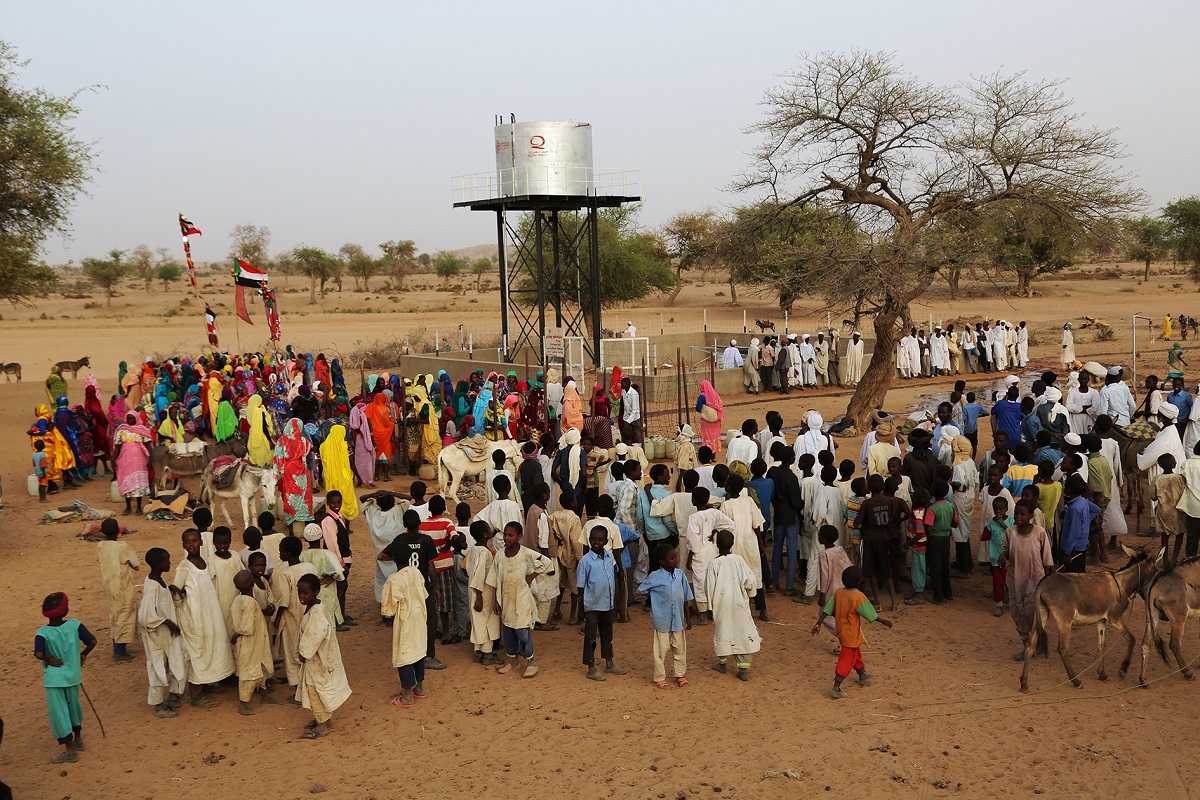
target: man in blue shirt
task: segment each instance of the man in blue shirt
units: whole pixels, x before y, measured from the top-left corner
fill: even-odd
[[[1080,474],[1073,474],[1068,478],[1064,487],[1065,505],[1060,543],[1066,559],[1062,571],[1081,573],[1086,571],[1086,553],[1088,548],[1091,523],[1101,513],[1101,509],[1083,496],[1087,484]]]
[[[1185,436],[1193,405],[1193,397],[1184,389],[1184,381],[1182,377],[1173,377],[1172,382],[1173,390],[1166,396],[1166,402],[1176,406],[1179,410],[1177,425],[1181,437]]]
[[[989,412],[980,404],[976,400],[975,392],[967,392],[966,401],[961,410],[964,428],[963,434],[972,444],[972,458],[976,453],[978,442],[978,419],[985,416],[990,416]]]
[[[1006,397],[997,401],[993,406],[992,414],[996,419],[996,423],[999,430],[1004,430],[1008,437],[1008,442],[1015,445],[1021,441],[1021,425],[1023,417],[1021,405],[1018,401],[1019,395],[1019,389],[1016,385],[1009,387]]]
[[[674,650],[674,669],[676,681],[680,687],[687,685],[686,672],[686,644],[684,631],[692,629],[691,622],[686,613],[687,603],[693,599],[693,593],[682,570],[678,568],[678,551],[663,544],[658,559],[661,566],[647,577],[646,581],[639,585],[638,591],[646,594],[651,600],[651,619],[654,630],[653,657],[654,661],[653,682],[659,688],[667,688],[665,665],[666,653]]]
[[[589,669],[587,678],[597,681],[604,681],[605,677],[595,668],[595,653],[597,633],[600,639],[601,653],[606,663],[605,672],[620,675],[627,671],[616,665],[613,659],[613,614],[617,597],[617,572],[613,554],[604,549],[608,539],[604,529],[592,528],[589,539],[589,550],[579,562],[577,570],[577,586],[582,590],[585,619],[583,662]]]
[[[1021,411],[1022,415],[1020,443],[1026,445],[1032,452],[1037,446],[1037,434],[1042,428],[1041,420],[1036,411],[1036,402],[1033,397],[1026,397],[1021,402]]]
[[[656,464],[650,468],[650,477],[653,483],[637,493],[637,509],[638,525],[646,541],[648,549],[648,571],[652,572],[658,568],[657,553],[659,544],[666,543],[673,547],[678,546],[678,529],[673,515],[658,517],[651,516],[651,508],[654,501],[665,499],[672,494],[668,486],[670,479],[670,468],[663,464]]]

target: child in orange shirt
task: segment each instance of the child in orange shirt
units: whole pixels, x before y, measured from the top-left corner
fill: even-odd
[[[872,675],[866,668],[861,656],[861,647],[866,641],[861,632],[860,618],[872,622],[877,621],[890,629],[894,623],[878,616],[872,604],[858,588],[862,573],[858,567],[849,566],[842,573],[843,588],[836,590],[821,611],[811,632],[815,637],[827,616],[835,617],[836,634],[841,645],[833,686],[829,695],[834,699],[841,699],[849,696],[840,686],[853,669],[859,673],[859,686],[867,686]]]

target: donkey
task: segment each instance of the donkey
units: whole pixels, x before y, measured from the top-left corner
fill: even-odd
[[[221,443],[208,443],[202,452],[189,455],[174,455],[167,445],[157,445],[150,449],[151,465],[160,490],[166,490],[173,476],[177,478],[201,476],[205,469],[212,460],[223,455],[230,455],[241,458],[247,456],[247,449],[244,441],[237,435]]]
[[[261,493],[269,502],[273,502],[276,494],[277,476],[273,468],[260,468],[241,458],[232,467],[235,474],[228,488],[218,489],[213,486],[213,468],[211,462],[205,469],[201,479],[201,489],[199,498],[201,503],[219,503],[222,512],[229,525],[233,524],[224,501],[230,499],[240,500],[244,527],[249,527],[251,520],[249,509],[251,504]]]
[[[4,373],[6,382],[11,382],[8,376],[16,374],[16,382],[20,383],[22,379],[21,364],[16,362],[12,362],[8,363],[0,363],[0,373]]]
[[[774,322],[770,320],[765,320],[755,319],[756,328],[757,326],[762,334],[768,329],[775,333],[776,331]]]
[[[1120,451],[1120,467],[1122,471],[1122,484],[1126,490],[1126,502],[1123,514],[1130,515],[1136,500],[1137,516],[1136,528],[1140,530],[1140,519],[1145,507],[1144,476],[1137,466],[1137,458],[1154,440],[1156,433],[1156,426],[1149,426],[1142,429],[1136,439],[1127,435],[1130,429],[1123,430],[1116,427],[1112,428],[1113,438],[1117,441]]]
[[[85,356],[77,361],[61,361],[56,363],[55,366],[59,367],[61,372],[65,375],[68,370],[72,372],[72,378],[76,377],[79,370],[90,366],[89,356]]]
[[[1185,662],[1182,651],[1182,639],[1186,623],[1189,618],[1200,617],[1200,558],[1192,557],[1179,562],[1155,577],[1146,592],[1146,628],[1142,643],[1142,663],[1139,683],[1146,688],[1146,663],[1152,639],[1164,663],[1169,663],[1166,646],[1155,625],[1159,621],[1170,622],[1170,648],[1185,679],[1190,681],[1195,680],[1195,675],[1189,664]]]
[[[1052,615],[1059,633],[1058,650],[1071,683],[1078,689],[1083,685],[1067,656],[1074,625],[1097,625],[1100,656],[1098,676],[1103,682],[1108,679],[1104,658],[1106,627],[1110,625],[1126,638],[1127,649],[1118,674],[1122,678],[1128,673],[1135,641],[1124,620],[1133,594],[1145,592],[1151,581],[1161,568],[1165,548],[1153,563],[1147,563],[1147,553],[1121,546],[1130,560],[1126,566],[1114,572],[1072,573],[1057,572],[1046,576],[1038,585],[1034,595],[1034,627],[1026,644],[1024,663],[1020,681],[1021,692],[1028,691],[1028,677],[1029,665],[1035,653],[1046,655],[1048,650],[1047,621]]]

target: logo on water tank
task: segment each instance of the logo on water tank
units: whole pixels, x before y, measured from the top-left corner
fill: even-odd
[[[544,150],[546,141],[545,137],[540,135],[535,135],[530,137],[529,144],[531,149],[540,150]]]

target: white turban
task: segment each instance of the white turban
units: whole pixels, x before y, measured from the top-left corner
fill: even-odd
[[[1045,399],[1051,402],[1056,402],[1062,399],[1062,392],[1057,387],[1051,386],[1046,388],[1043,394]]]
[[[320,540],[323,534],[321,526],[315,523],[308,523],[303,530],[303,538],[309,542],[314,542]]]
[[[1020,381],[1019,377],[1014,375],[1010,375],[1005,377],[1004,381],[1004,385],[1006,388],[1011,386],[1018,385]]]
[[[569,473],[568,477],[571,487],[578,486],[580,475],[579,457],[577,452],[581,438],[580,431],[574,428],[569,428],[560,439],[558,445],[559,449],[567,452],[567,457]]]
[[[737,344],[737,340],[735,339],[731,339],[730,342],[730,346],[736,346]]]
[[[801,337],[805,340],[809,340],[810,339],[810,335],[809,334],[805,334]]]
[[[756,346],[760,345],[760,340],[757,338],[752,338],[751,343],[752,346]]]
[[[1158,412],[1159,414],[1173,421],[1177,420],[1179,415],[1179,409],[1176,405],[1165,402],[1159,405]]]
[[[1065,435],[1064,440],[1066,444],[1077,447],[1081,445],[1081,438],[1077,433],[1072,432]]]

